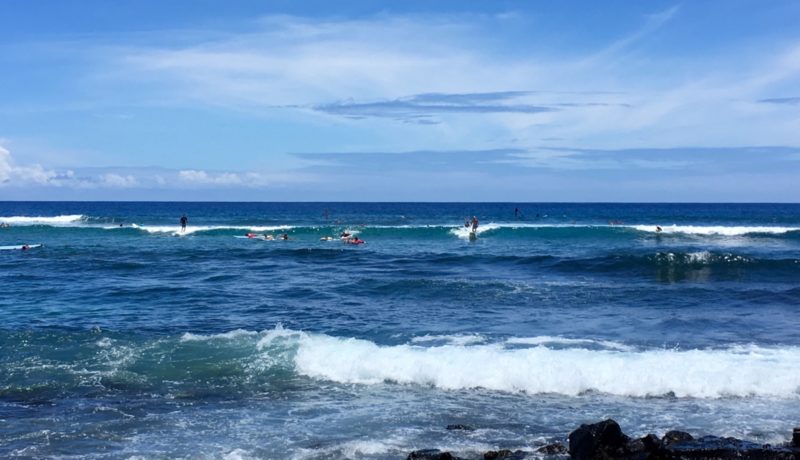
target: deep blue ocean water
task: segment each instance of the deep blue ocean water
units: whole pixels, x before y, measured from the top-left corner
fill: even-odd
[[[0,202],[0,246],[44,244],[26,251],[4,247],[0,257],[0,457],[151,458],[404,458],[412,449],[438,448],[468,455],[499,448],[531,450],[564,437],[579,424],[612,417],[632,436],[681,429],[698,434],[728,435],[775,443],[787,440],[800,415],[800,205],[784,204],[154,203]],[[480,222],[476,241],[470,241],[463,221],[474,214]],[[343,231],[358,235],[366,244],[349,246],[338,237]],[[477,429],[448,431],[447,424],[468,424]],[[190,221],[182,234],[177,221],[185,213]],[[264,240],[287,233],[289,240]]]

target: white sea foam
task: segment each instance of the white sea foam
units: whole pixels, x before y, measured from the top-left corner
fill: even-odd
[[[315,448],[301,448],[290,457],[295,460],[301,460],[319,458],[359,458],[365,456],[378,456],[383,457],[393,453],[397,456],[399,454],[405,454],[408,449],[409,439],[406,435],[400,434],[392,434],[378,439],[359,439],[346,441],[329,445],[325,445]]]
[[[468,335],[425,335],[412,338],[410,342],[415,343],[444,342],[453,345],[467,345],[485,342],[486,338],[479,334],[470,334]]]
[[[538,336],[536,337],[518,337],[507,339],[504,343],[512,345],[525,345],[542,346],[555,345],[565,347],[593,346],[611,350],[628,351],[634,350],[634,347],[617,342],[612,341],[588,339],[577,339],[549,336]]]
[[[239,338],[241,337],[254,336],[258,334],[257,332],[240,329],[239,329],[223,333],[206,335],[189,333],[184,333],[179,340],[182,342],[201,341],[222,340],[229,340]]]
[[[381,346],[365,340],[301,333],[294,333],[298,344],[294,360],[296,372],[310,377],[351,384],[376,384],[386,382],[432,386],[450,390],[479,388],[496,391],[563,394],[573,396],[592,391],[623,396],[641,397],[673,394],[679,397],[713,398],[750,396],[796,398],[800,389],[800,348],[735,347],[726,349],[667,350],[657,349],[639,351],[597,350],[582,348],[553,349],[543,345],[530,348],[508,348],[502,344],[424,347],[413,345]],[[263,348],[266,338],[258,344]]]
[[[738,236],[761,233],[770,234],[782,234],[794,231],[800,231],[800,227],[768,226],[702,226],[686,225],[680,226],[676,225],[668,226],[661,225],[662,233],[677,233],[697,235],[709,235]],[[635,229],[639,231],[657,233],[656,225],[633,225],[624,227]]]
[[[249,452],[241,448],[237,448],[223,456],[223,460],[244,460],[252,458],[257,458]]]
[[[465,239],[469,239],[469,236],[472,231],[472,227],[461,226],[450,229],[450,233],[460,238]],[[478,235],[492,230],[496,230],[504,226],[499,224],[493,223],[488,223],[490,224],[481,225],[477,228],[476,233]]]
[[[157,234],[162,233],[170,234],[178,236],[187,235],[199,232],[222,230],[237,230],[257,232],[286,231],[296,227],[286,225],[264,226],[187,226],[185,231],[181,231],[180,225],[159,226],[149,225],[131,225],[145,232]],[[120,227],[106,227],[111,229]]]
[[[0,217],[0,222],[1,222],[13,225],[67,225],[80,222],[84,219],[84,215],[61,215],[57,216],[46,217],[40,216],[18,216]]]

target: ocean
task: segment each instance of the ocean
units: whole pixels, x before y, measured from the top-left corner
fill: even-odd
[[[661,434],[672,429],[776,443],[788,440],[800,417],[800,204],[344,203],[0,202],[0,246],[43,244],[27,250],[0,249],[0,457],[65,458],[180,458],[403,459],[414,449],[436,448],[471,457],[490,449],[530,450],[563,439],[577,425],[614,417],[628,435]],[[463,221],[475,215],[480,222],[474,242]],[[344,232],[359,236],[365,244],[345,244],[338,236]],[[182,234],[178,222],[184,213],[190,222]],[[470,430],[447,430],[453,424],[468,425]],[[289,240],[262,238],[286,234]]]

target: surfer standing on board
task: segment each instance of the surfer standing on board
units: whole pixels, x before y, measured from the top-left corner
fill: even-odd
[[[188,219],[187,217],[184,213],[180,219],[181,231],[182,233],[186,231],[186,225],[187,227]]]
[[[476,232],[478,227],[478,220],[475,215],[474,217],[473,215],[472,222],[472,232]]]

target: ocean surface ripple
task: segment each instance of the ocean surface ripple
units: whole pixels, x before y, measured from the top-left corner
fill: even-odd
[[[785,441],[800,419],[800,243],[800,205],[754,204],[170,203],[0,202],[0,259],[0,433],[0,456],[121,458],[184,457],[237,458],[403,458],[414,448],[435,447],[467,455],[499,448],[531,450],[562,437],[578,424],[610,416],[643,434],[676,429],[774,442]],[[474,215],[481,221],[474,239],[463,222]],[[444,429],[457,422],[478,428],[465,434]],[[340,234],[358,235],[366,244],[346,245]],[[185,232],[176,223],[184,212],[190,219]]]

